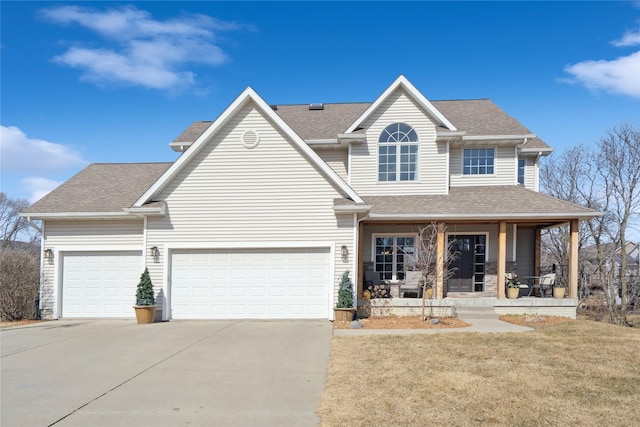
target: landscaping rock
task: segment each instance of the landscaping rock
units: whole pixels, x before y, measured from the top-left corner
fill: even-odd
[[[355,320],[350,322],[349,327],[351,329],[356,329],[363,328],[363,325],[357,320]]]

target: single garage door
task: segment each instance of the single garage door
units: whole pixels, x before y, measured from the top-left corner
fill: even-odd
[[[135,293],[142,270],[142,260],[140,251],[127,252],[65,252],[62,259],[62,317],[69,318],[79,317],[86,318],[97,318],[134,317]]]
[[[174,251],[172,255],[172,278],[171,292],[172,319],[283,319],[328,318],[329,276],[330,266],[328,249],[296,249],[244,250],[204,250]]]

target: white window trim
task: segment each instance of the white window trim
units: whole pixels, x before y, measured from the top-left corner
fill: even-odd
[[[415,127],[406,122],[400,121],[391,123],[378,132],[378,136],[376,146],[376,182],[382,184],[403,184],[420,183],[421,148],[420,137]],[[396,164],[396,175],[397,179],[393,181],[381,181],[379,169],[380,163],[380,145],[389,146],[393,146],[397,147],[396,152],[397,159]],[[403,181],[399,179],[400,175],[400,147],[412,145],[417,146],[415,179]],[[416,133],[417,141],[409,142],[397,142],[393,143],[380,141],[380,135],[390,126],[397,123],[402,123],[408,125]]]
[[[460,155],[461,155],[460,164],[460,173],[462,177],[474,177],[493,176],[497,176],[497,155],[498,151],[496,146],[488,146],[486,147],[462,147]],[[469,149],[492,149],[494,153],[493,160],[494,160],[493,165],[493,174],[465,174],[464,171],[465,150]],[[516,178],[517,181],[517,175]]]
[[[376,238],[381,237],[390,237],[394,238],[394,249],[396,246],[396,237],[413,237],[415,242],[418,238],[418,234],[411,232],[402,233],[401,231],[396,233],[376,233],[372,234],[371,243],[371,261],[373,264],[374,272],[375,270],[376,261],[375,259],[376,255],[375,251],[376,243]],[[392,273],[392,277],[396,277],[396,278],[390,280],[398,280],[396,274],[397,274],[397,270],[395,268]],[[415,243],[414,245],[414,251],[417,250]],[[394,257],[394,266],[396,263]]]

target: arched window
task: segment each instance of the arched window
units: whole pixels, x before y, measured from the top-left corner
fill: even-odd
[[[378,181],[410,181],[417,180],[418,160],[418,136],[416,132],[412,127],[405,123],[395,123],[386,127],[379,136],[379,144]]]

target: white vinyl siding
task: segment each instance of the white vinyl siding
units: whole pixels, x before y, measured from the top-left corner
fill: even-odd
[[[514,185],[517,177],[517,163],[514,159],[514,152],[513,147],[485,147],[488,148],[495,148],[494,169],[494,173],[485,175],[463,175],[463,148],[486,148],[484,147],[450,147],[450,172],[451,186],[475,186],[498,185]]]
[[[314,150],[336,173],[346,182],[348,179],[348,153],[346,148],[314,148]]]
[[[272,124],[250,103],[237,113],[190,161],[156,199],[167,201],[168,215],[164,218],[148,218],[147,246],[158,246],[161,256],[158,263],[147,261],[154,285],[164,282],[164,266],[167,248],[186,247],[205,249],[215,247],[260,247],[287,246],[292,243],[314,246],[319,242],[331,242],[335,244],[334,289],[338,284],[340,275],[346,270],[352,270],[353,260],[342,261],[340,247],[345,244],[353,255],[353,215],[336,215],[333,210],[333,199],[342,196],[282,133],[274,129]],[[241,135],[247,130],[254,130],[260,135],[260,143],[254,148],[248,149],[241,144]]]
[[[350,185],[361,195],[432,194],[447,194],[447,143],[435,143],[436,133],[435,126],[424,111],[401,90],[388,98],[362,125],[366,130],[366,143],[352,145]],[[412,181],[378,182],[378,162],[379,136],[384,129],[391,124],[400,122],[410,125],[417,133],[419,139],[418,180]]]
[[[525,157],[525,188],[531,189],[537,191],[536,185],[537,177],[537,172],[536,157]]]
[[[133,220],[44,220],[44,249],[51,249],[55,252],[53,261],[45,260],[43,264],[43,276],[41,286],[41,304],[44,317],[49,318],[58,313],[60,287],[62,263],[61,258],[67,251],[89,250],[93,251],[108,250],[142,250],[143,240],[143,219]],[[140,259],[139,270],[141,275],[143,269],[142,260]],[[158,292],[160,287],[155,287]]]

